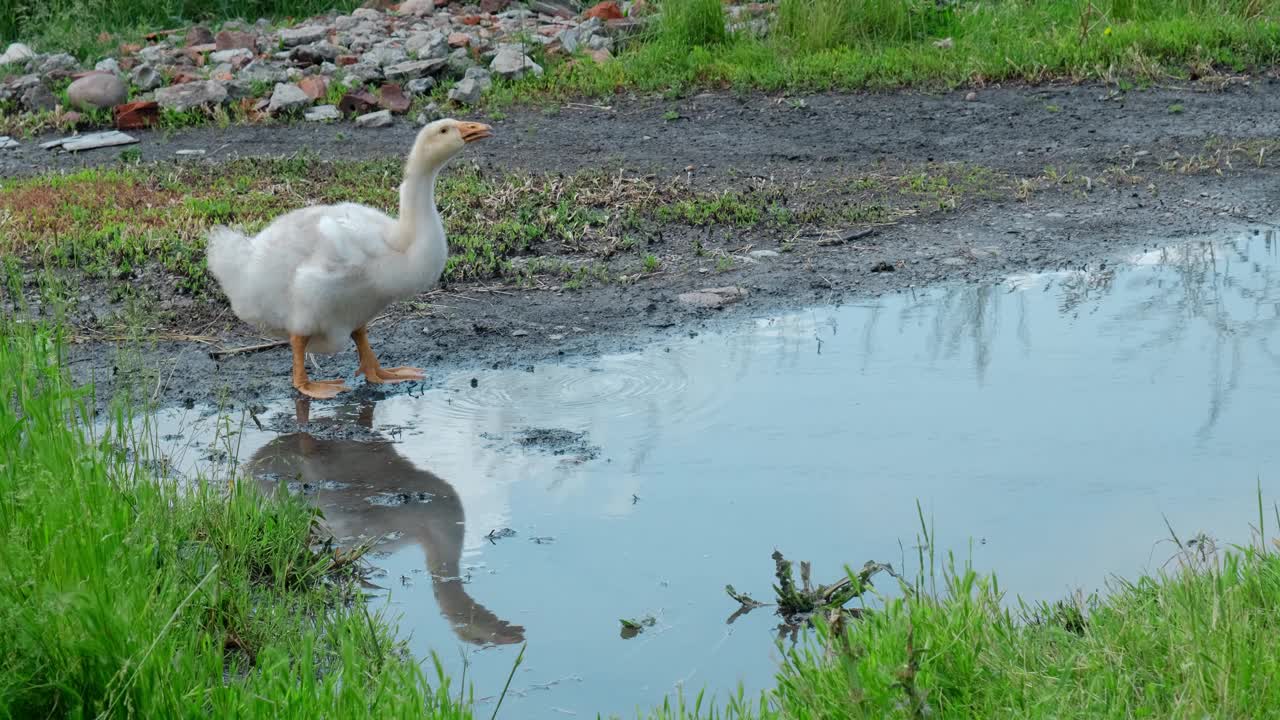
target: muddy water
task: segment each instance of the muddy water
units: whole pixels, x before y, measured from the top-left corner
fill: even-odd
[[[421,392],[330,404],[275,406],[231,438],[212,440],[219,417],[197,409],[164,414],[160,431],[173,457],[187,469],[214,469],[223,446],[269,485],[285,480],[320,504],[340,538],[385,537],[375,556],[382,599],[417,653],[437,652],[456,681],[463,672],[487,703],[500,690],[521,642],[529,648],[502,711],[506,717],[543,718],[633,713],[681,687],[726,693],[741,683],[751,692],[769,685],[778,657],[775,619],[767,607],[725,624],[736,605],[723,594],[726,582],[762,598],[769,596],[772,550],[812,561],[817,581],[832,581],[843,564],[875,559],[914,567],[918,499],[942,543],[981,569],[998,569],[1002,586],[1031,600],[1100,589],[1108,576],[1158,568],[1169,558],[1164,517],[1183,534],[1206,530],[1225,542],[1246,538],[1259,480],[1269,498],[1280,453],[1270,419],[1280,400],[1280,261],[1269,233],[1249,233],[1143,253],[1108,268],[1013,278],[990,286],[956,286],[754,320],[718,334],[682,336],[637,353],[510,371],[482,370],[436,378]],[[649,616],[656,622],[631,640],[620,637],[619,619]],[[311,421],[304,433],[294,425],[299,412]]]

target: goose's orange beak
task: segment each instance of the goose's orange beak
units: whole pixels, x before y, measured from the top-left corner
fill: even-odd
[[[459,123],[461,136],[465,143],[469,143],[492,136],[492,128],[486,124],[478,123]]]

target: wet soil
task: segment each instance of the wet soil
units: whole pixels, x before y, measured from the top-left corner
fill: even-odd
[[[1019,271],[1068,268],[1107,261],[1120,253],[1270,216],[1280,171],[1239,158],[1186,174],[1160,165],[1206,152],[1206,144],[1269,140],[1280,135],[1280,96],[1272,79],[1263,79],[1219,89],[1152,89],[1121,94],[1100,86],[982,89],[971,102],[962,93],[828,94],[806,97],[803,104],[763,95],[705,94],[679,101],[620,97],[607,107],[578,105],[514,111],[495,121],[496,136],[470,156],[480,167],[562,173],[594,168],[687,180],[693,187],[731,188],[762,176],[784,182],[806,182],[893,164],[973,162],[1020,178],[1043,176],[1047,167],[1095,179],[1119,167],[1127,181],[1053,183],[1023,199],[1005,195],[965,198],[955,210],[910,217],[857,242],[822,246],[815,244],[721,272],[708,261],[665,270],[634,282],[569,291],[454,285],[426,311],[400,306],[369,331],[384,363],[444,367],[521,367],[560,355],[635,349],[675,333],[698,332],[724,319],[850,299],[946,281],[977,282]],[[287,348],[215,359],[197,342],[154,342],[126,364],[115,345],[89,342],[71,348],[71,367],[80,377],[97,379],[104,398],[121,378],[134,377],[146,394],[164,403],[274,399],[289,394]],[[416,128],[403,124],[382,130],[358,130],[347,125],[207,128],[143,134],[138,149],[144,162],[173,160],[179,150],[205,150],[196,163],[308,151],[322,158],[399,157],[410,144]],[[29,141],[16,151],[0,153],[0,176],[115,162],[116,151],[98,151],[76,156],[48,154]],[[193,309],[202,333],[217,335],[223,347],[260,343],[220,305]],[[723,285],[746,288],[745,298],[719,309],[690,306],[678,294]],[[356,365],[353,350],[319,360],[325,375],[350,375]],[[744,241],[751,249],[780,249],[787,237]],[[376,396],[386,391],[358,384],[357,395]]]

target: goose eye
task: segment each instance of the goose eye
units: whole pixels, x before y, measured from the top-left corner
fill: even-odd
[[[440,131],[441,134],[446,134],[447,132],[447,128],[442,128]]]

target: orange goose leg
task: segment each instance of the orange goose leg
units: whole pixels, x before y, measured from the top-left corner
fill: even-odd
[[[292,352],[292,378],[293,386],[303,395],[317,399],[326,399],[335,397],[339,392],[350,390],[341,379],[318,381],[309,380],[305,366],[305,350],[310,338],[291,334],[290,341]]]
[[[408,367],[382,368],[369,343],[365,326],[354,330],[351,336],[356,344],[360,364],[357,374],[363,374],[367,382],[373,384],[390,383],[421,380],[425,379],[425,372],[419,368]]]

